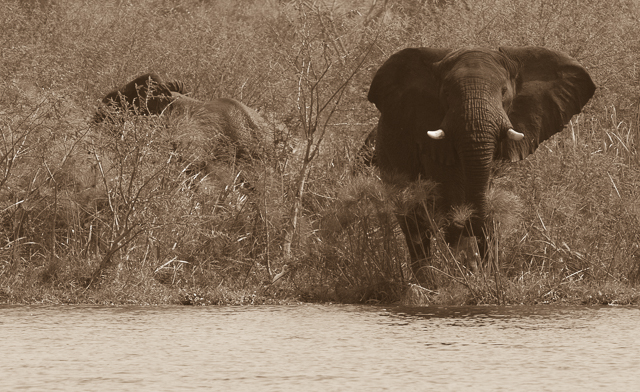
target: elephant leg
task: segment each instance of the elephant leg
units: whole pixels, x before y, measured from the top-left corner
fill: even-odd
[[[484,219],[478,219],[478,217],[474,217],[471,223],[471,227],[466,230],[465,237],[469,239],[469,244],[466,248],[472,249],[468,247],[473,247],[476,254],[475,258],[476,258],[478,265],[482,260],[486,260],[487,256],[488,249],[487,242],[487,229],[484,223]]]
[[[429,223],[421,212],[417,208],[407,214],[397,214],[397,218],[406,240],[410,255],[411,261],[411,269],[418,282],[422,284],[434,285],[434,281],[433,271],[429,268],[429,264],[428,260],[430,256],[431,234]]]
[[[465,225],[454,223],[449,226],[445,235],[445,239],[452,251],[453,255],[457,261],[464,265],[475,274],[478,270],[478,267],[484,255],[486,248],[486,241],[483,229],[475,229],[472,227],[482,227],[467,221]]]
[[[459,241],[453,245],[452,250],[453,254],[457,261],[467,267],[467,269],[475,274],[478,272],[478,266],[481,260],[479,247],[477,237],[473,236],[464,236],[459,239]]]

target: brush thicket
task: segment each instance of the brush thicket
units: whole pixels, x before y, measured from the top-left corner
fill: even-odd
[[[434,236],[432,270],[439,292],[427,294],[433,303],[528,303],[564,300],[602,302],[626,298],[640,280],[638,117],[637,99],[640,83],[635,72],[640,45],[637,26],[640,10],[635,2],[489,0],[481,2],[450,2],[439,8],[428,2],[279,2],[195,1],[162,2],[143,0],[136,3],[58,0],[41,7],[38,2],[0,1],[1,38],[0,152],[0,302],[252,303],[286,297],[352,301],[396,301],[412,286],[405,241],[396,223],[392,205],[403,210],[419,202],[432,209],[431,195],[420,185],[400,193],[383,191],[375,169],[357,168],[357,152],[380,115],[365,97],[374,72],[391,54],[405,47],[427,46],[456,48],[473,46],[540,45],[569,53],[588,69],[599,90],[580,116],[523,162],[505,166],[490,188],[489,255],[474,275],[454,261],[438,235]],[[101,128],[89,125],[98,101],[115,87],[151,70],[170,80],[185,81],[194,99],[234,98],[257,110],[279,129],[273,157],[246,165],[237,162],[214,164],[206,177],[192,165],[208,154],[196,138],[176,156],[170,138],[197,125],[188,117],[171,124],[160,118],[128,115]],[[272,282],[286,264],[288,271],[275,286]],[[440,227],[446,216],[432,216],[434,227]]]

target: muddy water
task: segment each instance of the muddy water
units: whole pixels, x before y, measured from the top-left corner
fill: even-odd
[[[535,391],[639,390],[640,380],[640,309],[620,307],[480,307],[416,308],[315,305],[294,306],[226,307],[66,307],[22,306],[0,307],[0,390],[73,391],[278,390],[326,391],[331,390]]]

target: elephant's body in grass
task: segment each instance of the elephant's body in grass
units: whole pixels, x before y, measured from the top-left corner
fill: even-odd
[[[214,154],[216,159],[222,159],[229,162],[236,159],[245,161],[267,157],[273,145],[273,136],[272,127],[254,110],[236,100],[227,98],[219,98],[205,102],[201,101],[173,92],[171,96],[173,100],[165,112],[171,120],[184,122],[176,125],[176,129],[183,130],[177,134],[173,135],[174,144],[178,146],[187,144],[197,148],[206,148],[209,154]],[[189,132],[195,128],[201,132]]]
[[[358,151],[356,155],[356,163],[359,168],[368,167],[373,167],[377,166],[377,155],[375,151],[375,146],[377,131],[377,125],[369,132],[362,145]]]
[[[120,111],[128,110],[141,115],[160,114],[172,101],[172,93],[185,94],[187,93],[184,83],[177,81],[165,82],[159,75],[152,73],[148,73],[140,76],[125,85],[106,94],[101,101],[102,105],[97,110],[94,117],[94,122],[99,123],[104,121],[112,112],[111,108]]]
[[[209,101],[202,101],[186,96],[186,89],[183,83],[178,81],[165,82],[157,74],[146,74],[109,93],[103,98],[101,107],[96,111],[95,122],[101,122],[113,115],[114,111],[121,112],[125,110],[143,115],[161,115],[165,119],[171,142],[181,160],[189,163],[190,170],[204,171],[205,174],[215,174],[214,169],[221,162],[226,165],[266,158],[273,147],[273,131],[271,126],[254,110],[234,99],[220,98]]]
[[[596,88],[588,73],[577,61],[562,53],[538,47],[505,47],[495,50],[478,48],[453,51],[448,49],[409,48],[392,55],[379,69],[373,79],[368,96],[381,113],[377,130],[375,152],[384,182],[405,187],[420,179],[429,179],[438,184],[439,197],[436,201],[436,210],[449,219],[444,229],[446,242],[453,245],[479,237],[480,255],[487,251],[484,224],[487,213],[487,192],[492,161],[518,161],[533,153],[541,142],[561,131],[592,97]],[[409,248],[413,270],[419,281],[430,283],[424,268],[430,255],[431,226],[419,202],[398,212],[397,216]],[[454,211],[463,206],[470,206],[473,212],[470,221],[462,222],[453,219]]]

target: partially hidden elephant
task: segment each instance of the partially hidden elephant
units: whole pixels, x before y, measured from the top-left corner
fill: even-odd
[[[237,160],[250,160],[264,158],[273,146],[273,133],[270,124],[253,109],[234,99],[220,98],[205,102],[186,96],[186,88],[183,82],[177,81],[166,82],[158,75],[150,73],[138,77],[124,86],[109,93],[103,98],[101,107],[97,110],[94,120],[98,123],[104,121],[109,114],[127,109],[141,115],[161,115],[179,131],[171,135],[174,148],[187,151],[197,159],[192,166],[204,169],[211,164],[211,160],[222,160],[231,163]],[[202,155],[213,159],[198,160]],[[184,160],[192,160],[189,156]]]
[[[172,101],[172,92],[183,94],[187,93],[186,88],[183,82],[177,81],[166,82],[158,75],[154,73],[149,73],[140,76],[123,86],[108,93],[102,100],[103,105],[95,112],[94,121],[97,123],[104,121],[108,115],[110,111],[104,107],[109,105],[113,109],[122,110],[127,109],[143,115],[154,114],[160,114]]]
[[[420,179],[428,179],[439,184],[435,210],[449,218],[443,229],[445,241],[454,246],[476,238],[480,256],[484,255],[487,248],[484,224],[487,214],[487,193],[493,161],[515,162],[523,159],[535,151],[539,144],[562,130],[593,96],[596,88],[587,71],[574,59],[563,53],[540,47],[501,47],[497,50],[478,48],[456,50],[427,48],[408,48],[395,53],[378,69],[371,84],[367,99],[380,110],[375,149],[376,159],[384,182],[405,187]],[[412,270],[420,283],[429,280],[427,273],[432,228],[420,204],[396,213],[410,252]],[[473,214],[467,223],[454,222],[452,211],[464,205],[471,207]]]
[[[377,125],[369,132],[362,145],[356,154],[356,164],[358,168],[371,167],[377,166],[377,155],[375,151],[375,146],[377,130]]]

